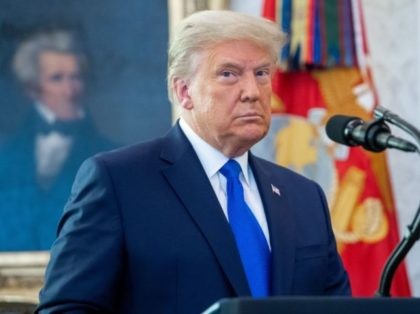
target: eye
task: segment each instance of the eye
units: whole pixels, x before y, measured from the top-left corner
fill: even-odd
[[[255,72],[256,76],[261,76],[261,77],[265,76],[269,76],[270,74],[270,73],[269,69],[262,69],[264,70],[259,70]]]
[[[229,78],[235,75],[234,74],[232,71],[222,71],[221,74],[222,77]]]
[[[260,82],[262,84],[266,84],[270,82],[271,80],[271,73],[270,68],[262,68],[264,69],[260,69],[255,72],[255,76],[259,83]]]
[[[71,80],[74,81],[82,81],[82,77],[81,74],[77,73],[76,74],[72,74],[70,77]]]
[[[63,75],[61,73],[58,73],[51,75],[49,78],[50,81],[55,82],[59,82],[63,80]]]
[[[220,70],[217,75],[220,82],[224,84],[231,84],[235,83],[238,80],[239,74],[238,72],[233,70],[227,69],[222,69],[224,70]]]

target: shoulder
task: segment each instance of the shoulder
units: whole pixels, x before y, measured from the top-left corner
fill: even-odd
[[[17,165],[25,161],[32,160],[34,147],[33,140],[33,134],[20,132],[10,136],[3,141],[0,146],[0,160],[4,162],[5,160],[12,162],[12,164]]]
[[[318,185],[317,183],[310,179],[290,169],[261,158],[251,154],[251,162],[256,170],[265,172],[268,176],[274,177],[281,180],[281,181],[285,181],[290,184]]]
[[[82,176],[88,176],[89,173],[95,176],[102,177],[105,173],[115,180],[123,180],[140,176],[143,177],[160,168],[160,152],[163,146],[161,137],[153,140],[145,142],[130,145],[103,152],[98,153],[84,161],[79,170]]]
[[[121,147],[105,152],[100,153],[94,156],[95,159],[100,160],[107,164],[113,165],[138,163],[142,161],[151,159],[158,158],[163,145],[162,144],[163,138],[157,138],[152,140],[144,142],[129,145]]]
[[[139,165],[150,166],[152,162],[167,163],[171,163],[187,151],[190,145],[178,126],[173,126],[165,135],[147,141],[122,147],[103,153],[97,154],[94,158],[103,162],[109,165],[117,166],[138,164]]]

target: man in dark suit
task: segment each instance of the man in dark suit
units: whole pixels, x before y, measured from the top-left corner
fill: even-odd
[[[278,295],[350,295],[349,282],[337,251],[324,194],[317,184],[291,171],[253,156],[249,149],[267,133],[270,122],[271,79],[282,38],[277,25],[263,19],[227,11],[203,11],[187,17],[177,28],[169,50],[168,82],[170,99],[181,107],[181,118],[165,137],[97,156],[86,161],[79,171],[59,227],[59,235],[53,247],[45,284],[40,294],[38,313],[199,313],[221,298],[241,296],[264,297]]]
[[[72,33],[64,30],[55,29],[40,31],[30,36],[19,45],[14,58],[13,67],[17,78],[24,88],[32,103],[22,127],[1,146],[0,151],[0,251],[48,250],[55,238],[56,226],[76,173],[82,162],[88,157],[99,151],[111,149],[112,145],[95,130],[93,123],[82,106],[81,99],[84,87],[83,76],[86,61],[84,55]]]

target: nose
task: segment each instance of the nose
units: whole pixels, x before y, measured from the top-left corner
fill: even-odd
[[[258,100],[260,96],[260,91],[258,83],[254,73],[249,73],[243,76],[243,80],[241,98],[240,100],[243,102],[254,102]]]
[[[63,92],[67,97],[72,98],[76,96],[80,93],[81,87],[81,83],[79,80],[72,78],[66,78],[63,82]]]

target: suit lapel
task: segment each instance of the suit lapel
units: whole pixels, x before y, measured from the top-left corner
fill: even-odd
[[[207,240],[219,263],[235,291],[238,295],[250,295],[250,292],[240,258],[232,232],[220,206],[218,200],[195,152],[178,125],[176,125],[168,136],[168,140],[160,157],[171,164],[162,170],[164,175],[175,192],[181,200],[184,206]]]
[[[296,234],[292,208],[289,203],[287,197],[287,185],[281,178],[275,177],[269,172],[269,168],[263,165],[262,161],[250,154],[250,164],[253,170],[265,210],[269,229],[272,254],[272,294],[275,295],[289,294],[291,292],[294,267],[295,242]]]

